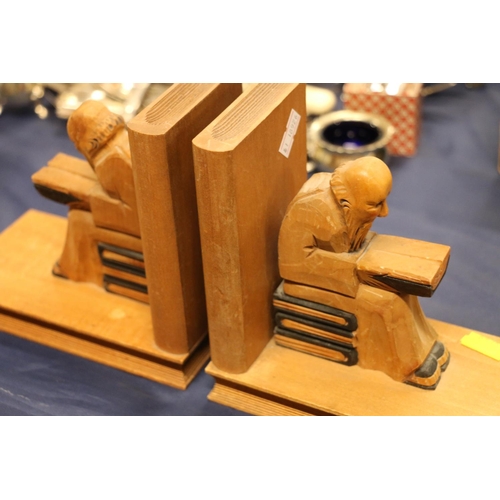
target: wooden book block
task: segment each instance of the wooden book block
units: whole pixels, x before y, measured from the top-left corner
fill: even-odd
[[[450,247],[445,245],[388,235],[376,235],[370,243],[367,249],[357,262],[357,270],[359,278],[364,282],[391,291],[406,293],[419,296],[430,297],[438,287],[446,271],[450,254]]]
[[[351,333],[357,329],[357,320],[354,314],[319,303],[317,303],[291,296],[285,293],[285,282],[282,282],[276,291],[273,298],[273,304],[277,312],[280,312],[297,316],[338,328]]]
[[[347,332],[337,328],[321,323],[313,321],[307,318],[299,317],[282,313],[276,313],[276,324],[278,329],[286,330],[304,335],[308,337],[320,339],[354,347],[357,344],[356,339],[352,332]]]
[[[62,153],[58,153],[54,158],[49,161],[47,165],[32,175],[32,180],[35,187],[41,195],[54,201],[84,208],[90,210],[90,193],[98,181],[96,176],[90,165],[87,161]]]
[[[278,345],[309,354],[327,359],[347,365],[355,365],[357,362],[357,350],[319,339],[313,338],[291,331],[284,329],[276,328],[274,340]]]
[[[193,140],[196,175],[196,180],[212,360],[217,367],[230,373],[243,373],[249,368],[268,342],[273,332],[272,295],[280,281],[277,248],[279,229],[287,207],[306,179],[306,133],[305,84],[258,84],[250,88],[200,134]]]
[[[241,94],[241,84],[175,84],[128,123],[129,136],[146,274],[148,278],[148,292],[156,344],[167,351],[178,354],[188,352],[206,332],[206,313],[193,164],[192,139]]]

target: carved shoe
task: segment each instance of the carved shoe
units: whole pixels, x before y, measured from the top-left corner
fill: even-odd
[[[431,390],[436,388],[441,376],[441,367],[436,358],[431,351],[422,365],[409,376],[404,382],[404,383],[424,389]]]
[[[434,356],[440,366],[442,373],[446,370],[450,361],[450,354],[447,348],[440,341],[436,341],[432,349],[430,354]]]

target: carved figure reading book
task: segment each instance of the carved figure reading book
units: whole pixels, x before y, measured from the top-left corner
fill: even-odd
[[[437,337],[437,333],[427,321],[418,300],[418,296],[431,296],[444,275],[448,263],[450,248],[442,245],[392,236],[378,235],[370,231],[373,221],[388,214],[387,198],[392,188],[392,177],[389,168],[377,157],[365,157],[344,164],[332,173],[317,173],[307,181],[290,204],[281,227],[279,239],[279,269],[283,281],[275,295],[274,302],[277,312],[276,343],[344,363],[382,371],[396,380],[427,389],[435,389],[449,361],[449,352]]]
[[[95,283],[109,290],[148,303],[147,288],[139,225],[128,135],[123,119],[109,111],[103,104],[95,101],[86,101],[71,115],[67,125],[68,134],[78,150],[85,156],[86,161],[64,154],[57,154],[47,165],[33,175],[32,179],[37,190],[43,195],[55,201],[69,205],[68,228],[65,245],[61,256],[53,270],[54,274],[73,280]]]

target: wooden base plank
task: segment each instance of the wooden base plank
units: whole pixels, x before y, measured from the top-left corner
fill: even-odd
[[[188,354],[171,354],[157,347],[154,341],[150,310],[148,305],[122,296],[109,293],[96,285],[74,282],[53,276],[51,270],[63,247],[67,219],[35,211],[29,211],[0,235],[0,330],[143,377],[184,390],[209,359],[208,336],[203,337]]]
[[[428,415],[444,416],[459,415],[500,415],[500,363],[460,344],[460,339],[471,330],[435,320],[429,320],[451,353],[451,361],[436,390],[429,391],[396,382],[383,373],[354,366],[346,366],[279,346],[272,339],[250,369],[242,374],[232,374],[219,370],[211,362],[205,371],[215,378],[215,385],[209,396],[209,400],[256,415],[347,415],[351,416]],[[484,333],[498,342],[498,338]]]

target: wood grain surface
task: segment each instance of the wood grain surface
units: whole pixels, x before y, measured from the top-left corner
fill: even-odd
[[[267,343],[272,333],[272,295],[279,282],[277,246],[279,229],[288,204],[306,179],[306,135],[305,86],[297,84],[258,84],[249,89],[193,140],[196,172],[196,180],[211,349],[212,360],[220,369],[235,373],[241,373],[248,369]],[[288,157],[279,151],[292,115],[294,110],[301,117]]]
[[[207,322],[193,162],[192,139],[241,94],[241,84],[174,84],[157,99],[128,123],[129,135],[139,216],[155,341],[163,350],[179,354],[188,352],[207,332]]]
[[[158,347],[154,339],[149,305],[108,292],[99,286],[89,283],[78,283],[52,275],[52,265],[57,258],[65,238],[67,219],[35,211],[29,211],[0,235],[0,328],[21,337],[181,389],[185,389],[207,360],[209,355],[207,337],[203,338],[187,353],[178,355],[166,352]]]
[[[451,353],[451,361],[436,390],[428,391],[394,381],[382,372],[365,369],[355,366],[346,366],[279,346],[272,339],[249,370],[242,374],[228,374],[210,363],[206,371],[216,379],[216,384],[208,399],[257,415],[297,415],[404,416],[420,415],[443,416],[468,415],[500,415],[500,363],[460,344],[460,339],[470,331],[466,328],[430,319],[431,323]],[[498,337],[484,334],[497,342]]]

